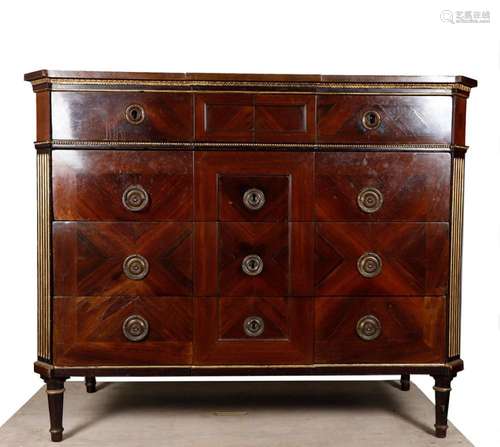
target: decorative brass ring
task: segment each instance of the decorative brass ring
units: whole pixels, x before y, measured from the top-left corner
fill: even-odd
[[[145,189],[140,185],[131,185],[126,188],[122,196],[122,202],[124,207],[128,210],[133,212],[137,212],[142,210],[148,206],[149,200],[149,196]]]
[[[265,326],[264,321],[261,317],[256,316],[252,316],[245,319],[243,326],[244,327],[244,331],[248,336],[252,337],[256,337],[262,334]]]
[[[131,124],[136,125],[142,123],[145,117],[145,113],[144,109],[141,105],[137,104],[131,104],[126,108],[125,113],[125,117],[127,121]]]
[[[362,276],[367,278],[371,278],[375,277],[381,273],[382,267],[382,261],[381,257],[377,254],[372,252],[367,252],[360,256],[357,263],[357,267],[359,272]]]
[[[380,336],[381,332],[381,324],[377,317],[373,315],[366,315],[359,319],[356,328],[357,333],[360,338],[366,341],[372,341],[376,339]]]
[[[255,188],[251,188],[244,192],[243,198],[243,202],[246,208],[253,211],[260,210],[264,206],[266,201],[264,193],[262,190]]]
[[[144,340],[147,336],[149,332],[149,324],[146,319],[139,315],[130,315],[124,322],[122,326],[122,330],[125,337],[130,341],[134,342],[138,342]]]
[[[246,256],[243,260],[241,266],[244,273],[250,276],[256,276],[260,274],[263,270],[263,261],[261,257],[255,254],[251,254]]]
[[[147,275],[149,271],[149,264],[146,258],[138,254],[134,254],[128,256],[123,262],[123,271],[127,278],[134,280],[140,280],[144,279]]]
[[[363,212],[368,213],[374,213],[382,207],[383,203],[383,195],[380,190],[374,187],[368,187],[362,189],[359,193],[357,197],[357,202],[359,207]]]
[[[381,117],[379,113],[375,111],[371,110],[370,111],[366,111],[362,116],[362,126],[369,130],[374,130],[378,128],[380,126],[381,122]]]

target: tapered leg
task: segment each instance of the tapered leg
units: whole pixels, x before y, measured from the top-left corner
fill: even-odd
[[[66,378],[52,378],[50,379],[45,379],[46,385],[46,390],[48,397],[48,402],[50,418],[50,428],[51,438],[53,442],[58,442],[62,441],[63,433],[64,428],[62,424],[63,414],[63,407],[64,385]]]
[[[409,391],[410,387],[410,374],[402,374],[400,384],[401,382],[401,390],[404,391]]]
[[[448,376],[434,376],[435,382],[434,391],[435,389],[435,416],[436,414],[435,433],[436,437],[441,438],[445,438],[448,427],[447,421],[451,384],[452,377]]]
[[[96,378],[93,376],[86,376],[85,378],[85,382],[86,388],[88,393],[95,393],[96,391]]]

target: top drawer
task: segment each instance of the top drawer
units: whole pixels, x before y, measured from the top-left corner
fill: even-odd
[[[185,141],[191,141],[193,136],[193,97],[191,93],[137,92],[52,92],[52,139],[102,141],[110,140],[119,141],[137,141],[146,142],[162,140]]]

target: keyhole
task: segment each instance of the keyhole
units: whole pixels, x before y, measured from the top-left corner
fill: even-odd
[[[136,119],[137,121],[138,114],[137,110],[133,109],[131,112],[132,119],[135,121]]]
[[[144,110],[141,105],[133,104],[129,106],[128,106],[125,113],[126,118],[129,123],[134,124],[140,124],[144,119],[145,113],[144,115]]]
[[[368,116],[368,122],[371,126],[375,125],[376,121],[376,118],[374,114],[372,113],[371,112]]]
[[[255,260],[251,260],[250,263],[250,268],[253,270],[255,270],[257,266],[257,262]]]
[[[251,324],[251,328],[254,332],[255,331],[259,328],[259,326],[258,322],[254,321],[252,321]]]
[[[379,114],[375,111],[368,111],[363,114],[362,121],[362,125],[367,129],[371,129],[369,130],[375,129],[379,126],[381,122],[381,118]]]

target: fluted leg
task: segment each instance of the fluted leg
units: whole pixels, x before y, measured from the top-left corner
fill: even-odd
[[[446,376],[434,376],[435,382],[434,391],[435,389],[435,413],[436,415],[435,432],[436,437],[445,439],[448,427],[447,421],[448,415],[448,411],[452,377]]]
[[[401,390],[404,391],[409,391],[410,389],[410,374],[402,374],[400,384],[401,382]]]
[[[63,433],[64,428],[62,424],[63,414],[64,385],[66,378],[53,378],[49,379],[45,379],[46,385],[46,390],[48,397],[48,402],[50,418],[50,426],[51,440],[54,442],[58,442],[62,441]]]
[[[96,378],[93,376],[86,376],[85,378],[85,382],[86,388],[88,393],[95,393],[96,391]]]

